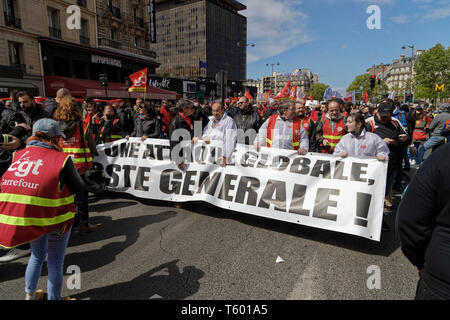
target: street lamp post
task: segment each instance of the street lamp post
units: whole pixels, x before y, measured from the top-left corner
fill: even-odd
[[[276,63],[266,64],[266,66],[267,66],[271,65],[272,67],[272,78],[273,76],[274,71],[274,67],[275,65],[279,66],[281,64],[278,62]],[[275,95],[276,93],[277,81],[277,77],[275,73]]]
[[[412,46],[406,45],[408,46],[402,46],[402,49],[406,49],[406,47],[408,47],[412,49],[411,61],[410,76],[410,93],[412,96],[413,86],[413,82],[412,84],[413,79],[413,75],[414,59],[414,45],[410,45]]]

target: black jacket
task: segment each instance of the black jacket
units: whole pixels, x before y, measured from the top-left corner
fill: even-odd
[[[410,183],[399,206],[396,219],[396,228],[400,241],[402,251],[412,264],[417,267],[424,282],[434,293],[446,299],[450,299],[450,160],[450,144],[446,144],[433,153],[422,165]]]
[[[130,134],[134,129],[134,117],[130,109],[123,107],[125,108],[118,108],[117,111],[118,118],[119,118],[122,125],[123,130],[126,134]]]
[[[194,137],[194,121],[191,117],[191,126],[178,114],[176,114],[173,119],[169,127],[170,151],[171,149],[171,160],[176,160],[172,158],[172,151],[184,138],[184,140],[191,139]],[[174,134],[177,129],[185,129],[189,135],[190,136],[185,136],[181,137],[181,135],[177,140],[174,135]]]
[[[129,135],[132,137],[138,137],[147,136],[148,138],[152,138],[156,139],[160,138],[161,134],[161,122],[156,116],[150,117],[147,119],[143,119],[138,116],[134,118],[134,131]]]
[[[238,130],[242,130],[245,132],[250,129],[254,129],[256,134],[263,123],[263,121],[258,111],[252,108],[253,107],[249,107],[244,110],[238,109],[237,113],[233,119],[235,122]],[[250,141],[249,137],[245,137],[245,145],[249,145],[253,144],[253,141]]]
[[[404,148],[409,144],[409,141],[403,142],[399,141],[399,134],[406,134],[401,125],[397,123],[393,120],[385,124],[384,124],[379,121],[377,116],[374,117],[375,124],[375,128],[372,128],[371,122],[366,122],[366,129],[368,132],[372,132],[378,135],[383,139],[388,138],[395,140],[394,144],[388,145],[390,151],[389,158],[388,168],[401,168],[403,159],[403,152]]]
[[[106,142],[107,137],[108,137],[114,133],[118,134],[122,134],[122,125],[119,119],[114,125],[114,121],[119,118],[114,118],[106,121],[102,120],[97,124],[93,124],[93,133],[95,133],[96,137],[96,141],[94,141],[98,144],[102,144]],[[102,131],[103,128],[103,133]]]

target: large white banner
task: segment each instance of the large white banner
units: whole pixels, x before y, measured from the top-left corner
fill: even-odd
[[[141,198],[180,202],[193,201],[205,201],[218,207],[278,220],[355,235],[374,240],[379,242],[383,214],[387,164],[372,158],[351,158],[344,159],[335,156],[312,153],[305,156],[298,155],[295,151],[263,148],[259,154],[253,147],[238,145],[229,164],[226,168],[221,167],[218,157],[221,153],[221,144],[206,145],[201,141],[186,149],[191,162],[187,164],[184,173],[170,160],[169,140],[148,139],[144,142],[135,138],[130,139],[97,146],[99,156],[93,160],[102,165],[109,180],[107,189],[116,192],[125,192]]]

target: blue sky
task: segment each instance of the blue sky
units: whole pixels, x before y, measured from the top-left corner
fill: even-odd
[[[256,79],[271,73],[271,66],[267,67],[266,64],[280,62],[280,66],[276,66],[274,71],[289,73],[298,68],[309,69],[320,76],[318,80],[344,93],[356,76],[363,73],[374,64],[389,63],[402,54],[411,56],[411,49],[401,50],[402,45],[415,45],[416,49],[428,49],[440,42],[444,47],[450,47],[450,0],[239,0],[249,8],[240,13],[247,17],[248,31],[248,43],[255,43],[256,47],[248,47],[248,61],[247,78]],[[366,12],[369,5],[378,5],[381,11],[381,30],[371,30],[367,29],[367,20],[371,15]]]

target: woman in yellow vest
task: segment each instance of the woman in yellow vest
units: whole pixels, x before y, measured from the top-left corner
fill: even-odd
[[[75,103],[72,97],[68,96],[60,100],[57,108],[54,114],[54,120],[59,121],[62,130],[65,136],[60,142],[63,152],[71,156],[76,168],[84,181],[87,169],[93,167],[92,158],[96,153],[96,148],[90,124],[83,121],[82,115],[82,111]],[[93,232],[97,229],[97,225],[89,224],[89,217],[88,191],[75,194],[75,203],[77,210],[77,214],[75,218],[74,228],[77,228],[80,235],[84,235]]]
[[[74,204],[73,193],[81,192],[84,188],[84,183],[76,169],[69,155],[62,153],[59,145],[60,139],[63,134],[58,123],[51,119],[43,119],[36,122],[33,128],[33,136],[28,139],[26,148],[14,154],[11,166],[1,178],[2,192],[0,196],[0,246],[7,248],[13,248],[29,242],[31,246],[31,255],[25,274],[25,282],[26,300],[43,299],[43,291],[36,291],[42,268],[48,252],[48,300],[60,300],[62,290],[64,257],[76,211]]]

